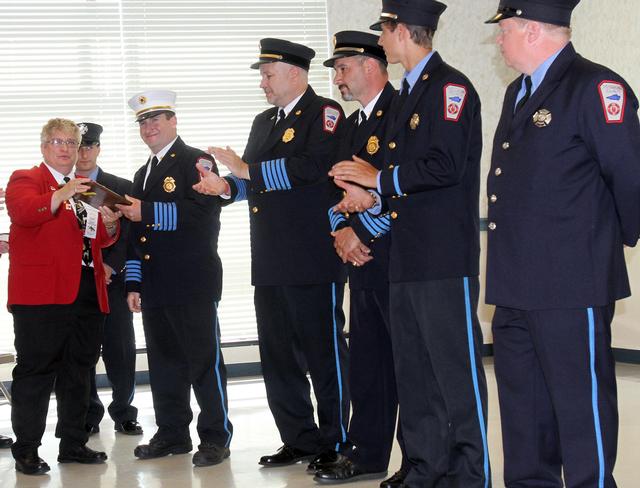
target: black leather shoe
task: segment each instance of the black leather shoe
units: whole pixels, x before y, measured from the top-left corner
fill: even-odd
[[[184,454],[189,452],[193,449],[191,441],[187,440],[180,442],[174,442],[163,440],[157,440],[152,438],[149,444],[138,445],[134,450],[134,455],[140,459],[152,459],[177,454]]]
[[[88,424],[85,424],[85,429],[87,433],[91,436],[95,434],[100,432],[100,429],[98,425],[94,425],[90,424],[86,423]]]
[[[115,431],[128,435],[143,435],[143,430],[140,424],[135,420],[127,420],[122,422],[115,422]]]
[[[73,447],[67,447],[63,449],[61,448],[57,459],[59,463],[70,463],[74,462],[84,464],[99,464],[104,463],[107,459],[106,453],[93,450],[85,446],[75,446]]]
[[[322,452],[318,455],[311,461],[307,467],[307,472],[310,474],[314,474],[318,471],[322,469],[330,467],[339,461],[344,457],[334,450],[327,450]]]
[[[6,436],[0,435],[0,448],[10,448],[13,443],[13,442],[12,438]]]
[[[202,443],[198,446],[198,450],[194,455],[192,461],[194,465],[200,467],[216,465],[221,463],[222,461],[230,456],[230,452],[228,448],[219,446],[212,443]]]
[[[387,474],[387,470],[376,472],[367,471],[360,466],[356,464],[348,458],[344,456],[340,456],[339,460],[332,465],[318,470],[314,477],[314,481],[323,484],[339,484],[364,480],[368,480],[382,478]]]
[[[50,469],[49,465],[42,459],[38,456],[37,450],[33,450],[16,455],[14,455],[15,461],[15,470],[26,475],[42,475],[48,472]]]
[[[284,445],[274,454],[260,457],[259,464],[266,467],[276,467],[285,466],[297,463],[301,461],[310,461],[315,457],[315,453],[307,452],[290,446]]]
[[[404,480],[408,473],[409,469],[400,469],[389,478],[384,480],[380,483],[380,488],[400,488],[403,486]]]

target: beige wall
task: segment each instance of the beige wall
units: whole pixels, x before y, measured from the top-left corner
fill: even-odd
[[[441,19],[439,29],[435,39],[435,46],[446,61],[464,72],[473,82],[480,95],[483,105],[484,147],[482,166],[484,176],[489,166],[491,140],[498,119],[505,87],[517,75],[505,67],[494,43],[497,27],[483,24],[483,21],[495,12],[499,0],[444,0],[448,7]],[[576,48],[583,56],[610,67],[620,73],[629,83],[636,93],[640,92],[640,2],[636,0],[584,0],[576,9],[573,16],[574,42]],[[614,329],[614,346],[640,350],[640,249],[630,249],[627,253],[631,283],[635,296],[618,303]],[[379,16],[381,4],[380,0],[352,0],[346,1],[328,0],[329,31],[331,35],[340,30],[368,30],[368,26]],[[485,342],[491,342],[489,323],[492,312],[491,307],[483,306],[479,312],[485,333]],[[402,71],[396,67],[391,73],[395,86],[402,75]],[[482,188],[481,213],[486,215],[486,197]],[[345,109],[350,112],[356,106],[350,103]],[[483,235],[483,247],[487,238]],[[482,258],[484,269],[484,252]]]

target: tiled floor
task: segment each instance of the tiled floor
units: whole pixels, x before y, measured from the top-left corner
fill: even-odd
[[[256,464],[259,456],[274,451],[280,444],[276,429],[266,404],[264,385],[259,378],[233,380],[229,385],[230,415],[235,427],[231,458],[219,466],[207,468],[193,468],[190,455],[181,455],[150,461],[138,461],[132,456],[133,448],[143,439],[148,440],[155,428],[150,393],[147,386],[139,387],[135,403],[140,411],[140,420],[145,430],[145,437],[130,437],[113,433],[111,422],[105,419],[101,425],[102,431],[90,440],[89,446],[108,452],[109,460],[105,465],[87,466],[70,464],[60,465],[56,463],[57,441],[53,435],[55,420],[55,401],[51,403],[49,421],[40,454],[53,468],[47,476],[31,477],[15,474],[13,460],[8,450],[0,450],[0,487],[129,488],[286,488],[317,486],[305,472],[304,466],[300,465],[277,469],[262,469]],[[618,377],[620,412],[620,445],[616,474],[619,488],[634,488],[640,485],[637,471],[640,430],[640,365],[619,364]],[[499,416],[492,363],[488,361],[486,365],[490,389],[489,440],[495,488],[503,487],[501,476],[502,466]],[[9,407],[4,405],[0,407],[0,433],[10,433]],[[373,488],[379,485],[375,480],[348,485],[359,488]],[[394,450],[390,469],[394,471],[398,464],[398,452]],[[102,391],[103,400],[108,400],[109,391]],[[197,435],[192,431],[193,441],[197,443]]]

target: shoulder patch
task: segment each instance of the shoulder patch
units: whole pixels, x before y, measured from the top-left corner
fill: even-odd
[[[466,101],[467,94],[467,90],[465,86],[454,84],[447,84],[444,88],[444,116],[445,120],[457,122],[460,117]]]
[[[606,123],[611,124],[616,124],[623,123],[624,119],[624,114],[626,102],[626,94],[624,86],[620,82],[604,80],[598,86],[600,96],[603,108]]]
[[[323,108],[323,130],[332,134],[334,133],[338,125],[338,123],[341,117],[341,112],[337,109],[328,105]]]
[[[200,163],[203,167],[209,171],[211,171],[213,166],[213,162],[211,159],[204,156],[200,156],[197,160],[196,163]]]

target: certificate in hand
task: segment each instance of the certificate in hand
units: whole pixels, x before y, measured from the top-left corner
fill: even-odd
[[[76,195],[76,198],[92,206],[97,209],[101,206],[106,206],[115,211],[119,210],[115,206],[116,204],[131,205],[131,202],[117,193],[112,191],[106,187],[94,181],[90,181],[84,184],[91,187],[89,191]]]

